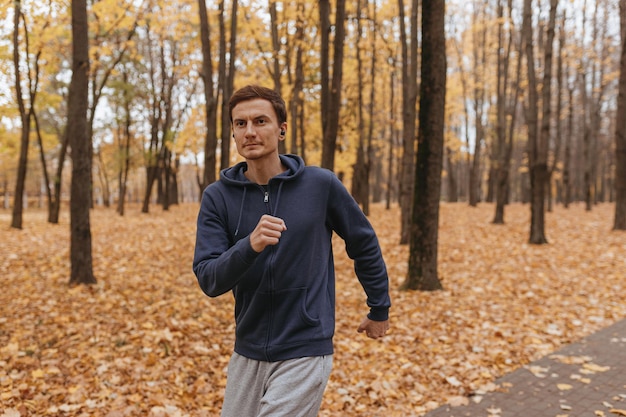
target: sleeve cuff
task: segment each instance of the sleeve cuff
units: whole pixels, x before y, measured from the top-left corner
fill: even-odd
[[[384,321],[388,320],[389,316],[389,309],[385,308],[386,309],[370,309],[370,313],[367,316],[370,320],[375,321]]]

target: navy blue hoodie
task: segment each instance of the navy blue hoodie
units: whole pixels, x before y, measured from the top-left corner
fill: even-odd
[[[305,167],[303,160],[296,155],[280,155],[281,161],[288,170],[272,178],[265,187],[249,181],[244,175],[247,165],[244,161],[221,172],[219,180],[204,189],[198,220],[193,269],[201,288],[208,296],[215,297],[232,290],[235,298],[236,341],[234,351],[248,358],[264,361],[275,361],[332,354],[335,319],[335,275],[331,239],[334,232],[344,239],[347,253],[354,261],[355,272],[366,293],[370,320],[387,320],[390,304],[387,273],[375,232],[360,208],[332,171],[316,167]],[[283,218],[287,228],[277,245],[267,247],[259,254],[250,245],[249,236],[264,213]]]

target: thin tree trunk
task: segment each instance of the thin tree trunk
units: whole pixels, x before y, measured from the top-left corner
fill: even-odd
[[[555,143],[552,162],[548,169],[547,193],[548,207],[548,212],[552,211],[553,198],[552,191],[552,180],[553,174],[556,170],[561,152],[562,134],[561,119],[563,102],[562,98],[563,88],[563,54],[565,43],[565,30],[564,30],[566,19],[565,11],[563,12],[561,28],[561,31],[559,35],[559,54],[557,58],[557,72],[556,76],[557,80],[557,87],[556,96],[557,96],[555,121]]]
[[[202,55],[202,70],[201,77],[204,82],[204,92],[206,115],[205,114],[206,131],[204,153],[204,172],[202,182],[199,186],[201,193],[206,186],[216,181],[216,173],[217,123],[216,100],[214,96],[212,57],[210,37],[210,28],[205,0],[198,0],[199,14],[200,18]]]
[[[333,72],[330,86],[325,86],[330,89],[328,107],[322,108],[322,112],[327,112],[327,122],[323,132],[323,138],[321,166],[328,169],[333,170],[335,158],[336,143],[339,125],[339,115],[341,107],[341,93],[342,89],[344,48],[345,28],[345,0],[337,0],[335,18],[335,29],[333,63]],[[322,89],[326,88],[323,84]]]
[[[291,122],[289,127],[291,135],[290,142],[291,153],[303,155],[304,147],[298,150],[299,126],[299,119],[298,115],[303,111],[302,104],[303,102],[302,95],[304,84],[303,51],[304,53],[304,18],[305,6],[303,0],[297,1],[296,20],[296,32],[294,37],[295,43],[295,72],[291,99],[290,104]]]
[[[448,190],[448,202],[458,202],[457,181],[455,172],[453,159],[452,157],[454,152],[450,147],[446,147],[447,168]]]
[[[543,100],[543,107],[541,128],[539,131],[538,112],[538,106],[539,98],[534,63],[533,39],[531,22],[532,18],[532,0],[524,0],[523,33],[525,44],[529,90],[527,115],[528,131],[528,143],[529,169],[531,184],[531,221],[529,243],[534,244],[543,244],[548,242],[545,236],[545,205],[546,185],[548,178],[547,159],[551,105],[550,101],[552,68],[552,45],[554,37],[554,27],[556,15],[557,0],[551,0],[550,21],[547,31],[547,39],[544,56],[544,72],[542,96]]]
[[[229,101],[234,89],[235,65],[237,26],[237,19],[238,1],[233,1],[231,6],[230,27],[230,35],[228,55],[229,56],[228,65],[226,65],[226,38],[223,12],[221,12],[220,21],[220,57],[219,82],[222,96],[221,111],[221,121],[222,125],[221,138],[221,150],[220,169],[226,169],[230,164],[231,133],[228,106]],[[223,8],[223,5],[219,7]]]
[[[617,103],[617,108],[615,134],[615,146],[616,150],[615,157],[615,201],[616,203],[613,230],[626,230],[626,2],[620,0],[620,16],[621,38],[622,47],[620,64],[619,91]]]
[[[565,138],[564,157],[563,179],[564,197],[564,207],[568,208],[572,198],[571,194],[572,190],[571,177],[571,138],[574,133],[574,104],[573,99],[574,91],[570,86],[568,100],[569,105],[568,114],[568,134]]]
[[[369,197],[368,192],[368,178],[369,172],[368,162],[366,156],[366,145],[367,139],[365,133],[364,110],[364,100],[363,95],[364,87],[363,64],[361,49],[361,40],[363,36],[363,31],[361,11],[363,6],[361,0],[357,0],[357,33],[358,39],[355,46],[355,50],[357,65],[357,80],[358,86],[357,90],[358,102],[357,108],[358,124],[358,143],[356,160],[353,167],[352,184],[352,194],[356,201],[361,205],[363,212],[367,215],[369,214],[368,201]]]
[[[87,129],[88,91],[89,61],[89,45],[87,7],[86,0],[72,0],[71,4],[72,14],[72,43],[73,47],[72,62],[72,75],[69,93],[67,130],[71,142],[72,154],[72,177],[71,186],[70,217],[71,240],[70,247],[71,268],[70,285],[95,283],[96,279],[93,274],[92,257],[92,245],[90,225],[91,184],[90,179],[92,164],[90,157],[90,145]]]
[[[395,126],[396,124],[394,115],[396,114],[394,105],[395,101],[395,71],[391,71],[390,82],[389,114],[390,124],[388,124],[389,128],[388,155],[387,179],[386,202],[386,208],[388,211],[391,207],[392,192],[394,174],[394,149],[396,141],[396,134],[397,130]],[[394,64],[391,68],[395,68],[395,60],[393,60]]]
[[[404,15],[404,0],[399,0],[400,18],[400,32],[402,51],[402,144],[403,150],[400,165],[399,198],[401,213],[401,229],[400,244],[408,244],[410,235],[411,211],[413,201],[412,196],[414,186],[415,172],[416,114],[418,67],[418,20],[419,0],[411,1],[410,33],[409,40],[407,40]]]
[[[124,88],[123,97],[124,115],[123,144],[120,139],[119,149],[121,156],[121,164],[118,177],[119,196],[118,200],[117,211],[120,216],[123,216],[125,212],[125,206],[128,178],[130,167],[131,120],[130,105],[130,100],[128,90]],[[128,74],[124,71],[123,76],[124,85],[128,83]]]
[[[469,206],[476,207],[481,199],[481,169],[482,147],[485,137],[485,130],[483,118],[483,109],[485,101],[485,84],[486,52],[487,44],[486,39],[487,25],[482,14],[482,22],[479,22],[478,11],[473,15],[476,26],[481,27],[481,33],[473,32],[473,43],[474,67],[472,71],[474,79],[474,87],[473,91],[475,120],[474,123],[474,144],[472,162],[470,166],[469,185]]]
[[[22,229],[23,215],[25,182],[27,169],[30,131],[30,113],[26,111],[26,107],[23,98],[23,93],[21,83],[19,40],[19,25],[22,14],[20,1],[15,1],[13,41],[13,59],[15,74],[15,81],[16,95],[22,127],[21,131],[19,159],[14,197],[11,228]]]

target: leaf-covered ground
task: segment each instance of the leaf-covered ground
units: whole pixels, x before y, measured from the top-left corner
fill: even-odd
[[[508,205],[503,226],[492,225],[493,206],[485,203],[474,209],[460,203],[441,205],[439,245],[439,271],[445,290],[432,293],[396,291],[406,274],[408,247],[397,245],[399,210],[374,206],[370,218],[378,232],[392,282],[392,330],[386,338],[373,342],[355,331],[365,312],[364,296],[340,242],[336,240],[338,295],[334,366],[320,416],[418,416],[442,404],[468,394],[495,389],[493,379],[626,316],[626,233],[611,231],[614,205],[603,204],[586,213],[583,206],[558,207],[547,215],[546,232],[549,245],[528,245],[529,206]],[[150,215],[141,215],[135,206],[121,219],[111,208],[92,211],[94,269],[98,285],[69,288],[69,220],[65,214],[60,225],[48,225],[45,212],[26,211],[23,231],[10,229],[10,212],[0,210],[0,262],[0,416],[218,416],[225,383],[225,370],[233,345],[233,301],[230,295],[211,300],[200,291],[191,270],[197,206],[189,203],[165,212],[154,206]]]

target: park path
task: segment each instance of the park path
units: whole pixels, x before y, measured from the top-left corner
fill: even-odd
[[[497,380],[498,390],[470,398],[468,404],[458,406],[444,405],[428,413],[423,417],[605,417],[626,416],[626,318],[614,324],[523,367]]]

